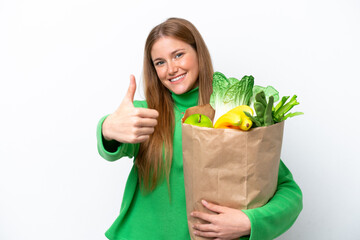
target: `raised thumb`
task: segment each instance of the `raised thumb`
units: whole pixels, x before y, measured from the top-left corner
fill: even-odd
[[[124,100],[125,100],[132,103],[134,99],[134,97],[136,90],[136,83],[134,75],[130,75],[130,84]]]

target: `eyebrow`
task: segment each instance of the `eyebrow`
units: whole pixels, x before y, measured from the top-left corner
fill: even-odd
[[[186,49],[182,48],[181,49],[177,49],[170,53],[172,55],[173,55],[178,52],[180,51],[184,51]],[[160,60],[162,60],[162,58],[157,58],[152,61],[154,62]]]

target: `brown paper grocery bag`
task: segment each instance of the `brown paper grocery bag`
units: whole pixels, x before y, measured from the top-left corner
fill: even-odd
[[[194,126],[182,123],[183,163],[187,212],[189,228],[191,239],[205,239],[194,235],[192,227],[193,223],[201,222],[196,218],[191,217],[190,214],[193,210],[213,213],[202,206],[201,201],[203,199],[216,204],[238,209],[247,209],[259,207],[265,204],[274,194],[276,190],[283,134],[284,121],[271,126],[254,128],[248,131],[244,131],[231,129],[218,129]],[[182,122],[190,115],[196,113],[201,113],[213,119],[214,115],[214,111],[210,105],[199,106],[188,109],[183,117]]]

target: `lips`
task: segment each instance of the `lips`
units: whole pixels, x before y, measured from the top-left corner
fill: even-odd
[[[185,74],[179,75],[171,79],[168,80],[171,82],[176,82],[182,79],[186,76],[186,72]]]

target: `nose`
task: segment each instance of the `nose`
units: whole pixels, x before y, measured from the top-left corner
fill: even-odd
[[[178,67],[176,63],[174,62],[170,62],[168,65],[168,73],[169,75],[173,75],[177,73],[178,69]]]

